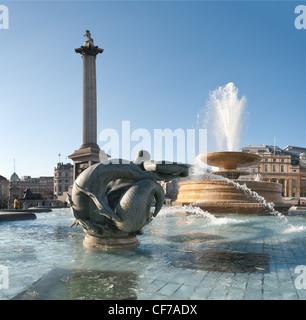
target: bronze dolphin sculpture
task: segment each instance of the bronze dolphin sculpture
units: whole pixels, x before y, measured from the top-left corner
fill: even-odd
[[[143,226],[150,222],[155,215],[160,211],[164,201],[164,192],[162,187],[155,181],[168,181],[180,177],[184,177],[188,175],[188,167],[183,164],[170,163],[149,161],[150,160],[129,162],[125,160],[117,159],[112,160],[92,165],[80,174],[74,183],[71,196],[68,194],[68,203],[70,204],[75,220],[72,225],[80,224],[86,233],[95,236],[105,236],[122,233],[130,234],[139,232]],[[154,212],[151,212],[151,203],[154,198],[156,203]]]

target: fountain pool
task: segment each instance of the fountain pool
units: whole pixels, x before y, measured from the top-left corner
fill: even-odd
[[[297,266],[306,264],[305,216],[288,216],[284,219],[273,216],[252,216],[236,215],[214,216],[197,208],[189,209],[193,213],[187,216],[185,207],[164,207],[149,225],[145,226],[144,234],[139,236],[140,244],[136,249],[110,251],[96,251],[84,248],[82,244],[85,235],[80,227],[68,228],[73,219],[69,209],[55,209],[49,213],[37,213],[37,220],[0,222],[0,267],[7,266],[9,283],[7,288],[0,287],[0,299],[132,299],[143,300],[190,299],[194,300],[215,299],[306,299],[306,290],[297,285],[299,274],[295,272]]]

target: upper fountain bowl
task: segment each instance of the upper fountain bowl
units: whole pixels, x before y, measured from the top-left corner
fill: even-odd
[[[229,170],[234,170],[241,167],[247,167],[255,164],[261,160],[261,156],[252,153],[242,152],[236,152],[227,151],[223,152],[215,152],[204,154],[200,156],[200,160],[206,163],[211,166],[222,168]]]

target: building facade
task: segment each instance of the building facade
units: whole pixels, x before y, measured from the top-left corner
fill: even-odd
[[[262,157],[261,161],[255,165],[250,167],[249,169],[251,173],[258,174],[261,178],[261,180],[279,183],[283,185],[283,191],[282,193],[283,197],[306,197],[306,149],[304,148],[288,146],[286,148],[282,149],[276,146],[266,145],[251,145],[248,147],[242,148],[241,151],[255,153]]]
[[[0,209],[6,208],[9,198],[9,180],[4,177],[0,175]]]
[[[23,176],[20,178],[14,173],[11,177],[9,183],[9,202],[11,202],[17,197],[21,199],[23,197],[25,189],[30,189],[32,193],[40,193],[44,199],[53,199],[54,195],[53,193],[54,185],[54,181],[53,177],[45,177],[33,178],[30,176]]]
[[[61,163],[57,163],[57,167],[54,168],[54,194],[57,198],[64,195],[64,193],[68,193],[68,189],[73,183],[73,165],[69,163],[65,164]]]

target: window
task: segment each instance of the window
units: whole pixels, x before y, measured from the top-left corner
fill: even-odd
[[[276,172],[276,165],[273,165],[273,172]]]
[[[281,162],[284,163],[284,159],[281,159]]]
[[[269,159],[265,158],[265,162],[268,162],[268,160]]]
[[[284,172],[284,165],[281,165],[281,172]]]
[[[268,165],[265,165],[265,169],[264,169],[267,173],[268,169]]]
[[[276,162],[276,159],[273,159],[273,162]]]

